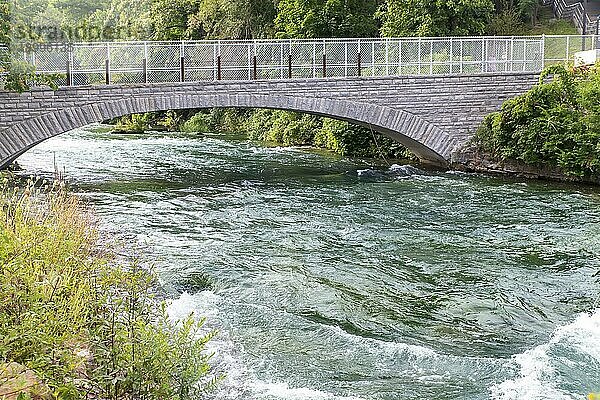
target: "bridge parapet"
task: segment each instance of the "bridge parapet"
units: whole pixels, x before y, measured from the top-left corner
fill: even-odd
[[[430,75],[465,75],[514,72],[539,72],[548,64],[570,61],[574,52],[595,48],[596,36],[529,36],[525,37],[473,37],[405,38],[327,39],[300,40],[208,41],[148,42],[105,42],[35,45],[20,44],[14,50],[16,55],[33,64],[40,73],[56,73],[64,75],[61,85],[119,84],[205,81],[222,80],[301,79],[312,78],[327,79],[336,77]]]

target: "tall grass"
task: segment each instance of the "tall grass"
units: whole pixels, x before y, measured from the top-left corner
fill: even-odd
[[[76,197],[70,194],[60,184],[50,183],[41,186],[29,181],[23,189],[4,182],[0,188],[0,363],[16,362],[26,366],[51,388],[57,399],[93,398],[108,399],[200,399],[221,377],[212,374],[209,364],[210,355],[205,353],[205,345],[215,333],[202,330],[203,319],[198,322],[191,316],[182,321],[172,322],[164,308],[154,297],[156,281],[153,275],[136,265],[118,266],[108,250],[99,247],[99,237],[92,214]]]

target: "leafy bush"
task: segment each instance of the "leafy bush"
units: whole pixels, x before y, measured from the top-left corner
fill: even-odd
[[[26,62],[22,61],[13,61],[4,65],[8,66],[4,72],[1,65],[0,67],[0,73],[5,73],[0,80],[0,89],[21,93],[31,90],[32,87],[37,86],[47,86],[54,90],[58,88],[57,80],[61,78],[61,74],[37,74],[34,67]]]
[[[191,117],[191,118],[182,124],[181,129],[183,132],[194,133],[196,132],[203,133],[209,132],[211,130],[210,125],[211,127],[210,115],[203,112],[199,112]]]
[[[600,175],[600,69],[596,67],[585,69],[577,69],[560,66],[547,67],[540,77],[540,82],[525,94],[505,102],[500,112],[494,113],[486,117],[476,136],[475,141],[480,147],[498,158],[519,160],[531,165],[558,168],[565,174],[583,178],[592,178]],[[545,81],[552,76],[552,81]]]
[[[283,145],[309,145],[330,150],[340,155],[352,157],[363,157],[409,158],[413,156],[400,144],[388,138],[373,132],[369,129],[338,120],[285,111],[278,111],[261,109],[253,112],[245,125],[245,130],[252,139],[276,142]]]
[[[0,191],[0,363],[17,362],[34,371],[54,392],[54,396],[60,399],[99,398],[108,399],[197,399],[217,383],[220,377],[212,376],[204,348],[215,332],[201,333],[202,321],[196,322],[192,316],[182,321],[170,321],[162,305],[152,296],[157,286],[153,275],[135,265],[126,268],[117,266],[110,255],[97,247],[98,234],[87,211],[78,200],[56,184],[39,190],[31,181],[24,190],[13,188],[4,183]]]
[[[147,131],[151,130],[151,121],[152,117],[151,113],[146,113],[144,114],[134,114],[122,117],[118,119],[115,129],[120,132],[135,133],[143,133]]]

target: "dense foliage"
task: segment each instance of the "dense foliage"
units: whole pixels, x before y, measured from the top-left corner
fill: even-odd
[[[17,36],[37,40],[55,41],[59,40],[144,39],[168,40],[173,39],[249,39],[273,37],[292,38],[388,36],[476,35],[485,33],[522,34],[538,23],[541,8],[538,0],[273,0],[97,0],[15,0],[12,24]]]
[[[201,331],[202,321],[196,322],[192,316],[180,322],[170,322],[164,307],[152,296],[156,286],[154,277],[134,264],[130,267],[117,267],[110,254],[101,253],[97,246],[98,233],[82,205],[58,185],[38,190],[31,182],[23,191],[4,184],[0,189],[0,332],[0,370],[10,362],[16,362],[33,371],[53,391],[53,398],[64,399],[96,398],[105,399],[197,399],[220,378],[210,375],[205,345],[214,333]],[[6,383],[0,378],[0,386]]]
[[[497,158],[519,160],[527,164],[560,169],[563,173],[582,178],[597,178],[600,174],[600,68],[576,69],[559,66],[555,66],[545,69],[540,78],[540,83],[525,94],[504,103],[500,112],[492,114],[486,118],[476,137],[476,141],[479,146]]]
[[[491,0],[388,0],[380,15],[383,22],[382,29],[382,34],[387,37],[408,36],[414,35],[419,36],[456,36],[477,35],[484,34],[494,11],[494,6]]]
[[[280,0],[277,5],[277,16],[275,20],[275,27],[278,37],[285,38],[355,37],[368,37],[377,36],[378,25],[374,17],[377,7],[377,0]]]
[[[350,124],[346,122],[288,111],[260,109],[253,110],[214,109],[209,111],[198,111],[180,127],[174,128],[189,132],[214,133],[227,133],[244,134],[251,139],[270,142],[287,146],[313,146],[330,150],[338,154],[351,157],[383,158],[412,158],[411,154],[400,144],[369,129]]]
[[[9,60],[9,56],[8,49],[10,45],[10,31],[11,27],[10,22],[10,12],[8,0],[0,0],[0,74],[8,69]]]

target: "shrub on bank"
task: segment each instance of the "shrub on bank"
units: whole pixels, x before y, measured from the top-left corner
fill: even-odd
[[[98,236],[88,212],[77,199],[56,185],[40,189],[30,182],[25,189],[14,188],[5,183],[0,190],[0,364],[5,371],[10,366],[22,366],[33,373],[52,390],[52,398],[65,399],[93,398],[106,399],[198,399],[220,379],[212,375],[204,348],[215,332],[201,333],[202,321],[198,322],[191,316],[183,321],[173,322],[167,316],[165,309],[154,297],[156,282],[153,275],[135,265],[126,268],[117,266],[108,252],[98,248]],[[0,380],[0,393],[10,377]]]
[[[526,93],[504,103],[501,110],[486,117],[475,138],[476,145],[496,158],[506,160],[518,160],[533,166],[557,168],[564,174],[586,179],[600,177],[600,67],[582,68],[570,68],[562,66],[553,66],[545,69],[541,75],[539,84]]]
[[[207,110],[185,110],[143,114],[127,116],[116,119],[116,130],[120,132],[137,133],[167,127],[168,130],[179,130],[189,133],[216,133],[243,134],[251,139],[275,143],[284,146],[312,146],[329,150],[341,155],[351,157],[378,158],[414,159],[413,155],[400,144],[369,129],[338,120],[289,111],[265,109],[254,109],[215,108]]]

